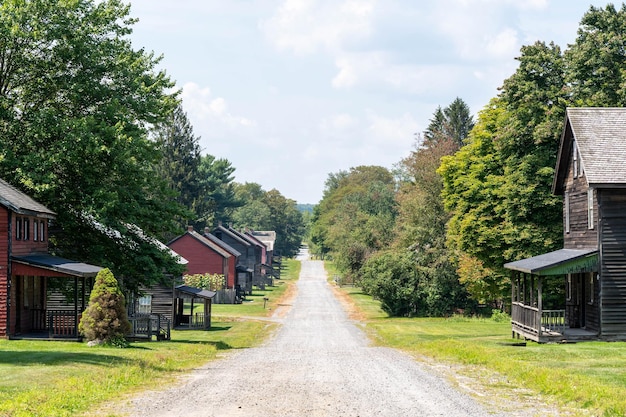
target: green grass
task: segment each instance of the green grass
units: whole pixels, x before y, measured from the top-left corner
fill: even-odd
[[[84,343],[40,341],[14,341],[0,340],[0,416],[72,416],[88,411],[93,405],[119,399],[121,393],[130,393],[162,386],[173,381],[174,377],[216,358],[219,351],[256,346],[271,329],[271,325],[251,321],[247,322],[214,322],[211,331],[172,331],[172,341],[132,343],[130,348],[122,349],[107,347],[89,347]],[[108,415],[115,415],[114,409]]]
[[[294,284],[299,274],[300,262],[288,259],[284,264],[283,279],[276,281],[277,285],[262,291],[255,290],[250,302],[240,305],[214,305],[212,327],[210,331],[174,330],[170,341],[131,343],[130,348],[122,349],[101,346],[89,347],[84,343],[44,341],[15,341],[0,340],[0,416],[22,417],[33,416],[59,417],[82,415],[99,415],[116,416],[121,414],[116,408],[122,399],[120,394],[129,395],[148,389],[162,388],[166,385],[175,381],[176,377],[217,358],[219,352],[258,346],[278,325],[260,320],[242,320],[241,316],[267,316],[281,303],[281,299],[289,286]],[[263,297],[269,298],[265,310],[263,306]],[[223,313],[217,318],[217,311]]]
[[[458,367],[458,371],[477,379],[484,389],[502,396],[503,400],[508,395],[524,397],[525,393],[515,394],[513,390],[524,388],[537,395],[568,409],[569,415],[626,416],[626,342],[584,342],[573,344],[538,344],[530,341],[524,346],[514,346],[515,339],[511,338],[511,323],[475,318],[454,317],[448,318],[389,318],[379,307],[379,303],[353,287],[341,287],[342,291],[346,291],[359,309],[367,331],[375,343],[407,351],[417,357],[434,359],[438,362]]]

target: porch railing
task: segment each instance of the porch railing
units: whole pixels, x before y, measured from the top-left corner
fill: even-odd
[[[171,323],[165,316],[158,314],[137,314],[129,318],[132,329],[131,337],[152,339],[152,336],[156,336],[157,340],[170,340]]]
[[[513,326],[526,335],[535,336],[537,339],[544,335],[553,334],[563,334],[565,329],[565,310],[544,310],[540,311],[537,307],[526,305],[515,301],[512,305],[512,312],[511,317]]]
[[[49,336],[52,338],[56,337],[63,338],[74,338],[78,337],[77,327],[81,315],[76,313],[74,310],[48,310],[47,315]]]

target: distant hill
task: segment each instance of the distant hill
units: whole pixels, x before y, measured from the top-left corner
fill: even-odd
[[[315,206],[315,204],[297,204],[296,206],[299,211],[302,212],[307,212],[312,213]]]

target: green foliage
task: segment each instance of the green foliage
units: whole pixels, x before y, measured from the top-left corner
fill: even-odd
[[[205,273],[207,274],[202,274],[184,275],[183,278],[185,285],[197,288],[204,289],[212,291],[217,291],[223,289],[225,284],[224,275],[222,274],[215,274]]]
[[[234,210],[232,218],[235,227],[256,230],[270,230],[275,231],[277,236],[274,248],[274,252],[288,257],[296,254],[304,238],[305,232],[305,225],[304,218],[295,201],[284,197],[279,191],[275,189],[268,191],[263,190],[259,184],[254,183],[236,184],[235,189],[236,198],[242,202],[242,206]]]
[[[0,2],[0,55],[4,57],[0,72],[0,175],[57,213],[52,250],[65,256],[109,267],[132,287],[139,281],[156,281],[165,271],[174,272],[179,267],[167,253],[150,248],[145,242],[145,236],[160,236],[172,228],[171,219],[180,214],[180,206],[171,203],[173,195],[153,169],[160,156],[155,144],[147,138],[146,126],[161,122],[176,107],[177,96],[168,92],[174,85],[162,71],[155,71],[160,59],[143,50],[134,50],[128,38],[134,20],[129,17],[129,6],[118,0],[93,1],[89,0],[60,1],[30,0]],[[137,225],[145,235],[140,237],[130,231],[128,225]],[[105,230],[116,230],[114,238]],[[81,238],[81,245],[76,245],[76,236]]]
[[[130,332],[131,326],[126,314],[125,299],[123,294],[118,285],[118,283],[111,271],[107,269],[103,269],[97,274],[93,290],[90,295],[89,304],[87,308],[83,313],[79,326],[79,331],[88,341],[99,340],[114,345],[118,346],[120,339]]]
[[[374,166],[359,166],[348,171],[329,175],[324,193],[324,198],[314,210],[310,232],[312,254],[323,257],[330,253],[342,272],[358,277],[358,272],[361,266],[371,254],[388,246],[392,239],[392,232],[396,214],[395,183],[393,176],[386,168]]]

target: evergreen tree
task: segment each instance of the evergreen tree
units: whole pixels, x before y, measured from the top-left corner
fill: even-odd
[[[107,269],[103,269],[97,274],[93,290],[90,295],[89,303],[87,308],[83,314],[79,326],[79,331],[89,341],[99,340],[105,343],[116,343],[131,331],[131,326],[126,313],[125,299],[123,294],[118,285],[118,283],[111,271]]]

